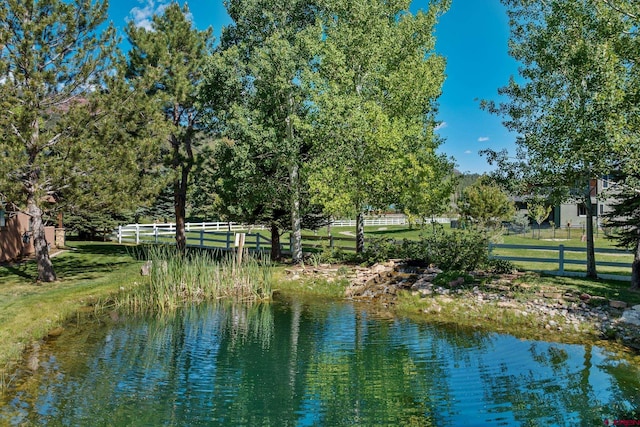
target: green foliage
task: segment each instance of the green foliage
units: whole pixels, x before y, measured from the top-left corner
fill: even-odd
[[[529,217],[526,212],[519,211],[514,215],[513,222],[520,228],[522,232],[527,232],[530,224]]]
[[[459,280],[459,278],[463,278],[465,284],[469,284],[474,282],[474,278],[465,271],[461,270],[451,270],[439,274],[434,278],[433,283],[436,286],[448,286],[451,282]]]
[[[358,261],[369,265],[395,258],[416,262],[426,265],[433,264],[445,271],[470,271],[486,265],[488,258],[488,239],[485,234],[474,230],[444,232],[443,230],[436,230],[436,232],[421,236],[417,241],[405,239],[400,243],[390,238],[376,238],[370,239],[366,246],[365,251],[357,257]]]
[[[319,262],[332,264],[346,261],[350,255],[341,249],[336,247],[331,247],[328,245],[324,245],[321,252],[319,254]]]
[[[89,134],[101,125],[101,120],[113,110],[104,109],[100,101],[103,93],[93,89],[105,84],[112,69],[117,43],[114,26],[104,26],[108,6],[106,1],[74,1],[50,0],[46,1],[5,1],[0,3],[0,82],[0,107],[4,113],[0,117],[0,128],[2,136],[0,187],[5,198],[30,215],[39,270],[39,280],[49,282],[56,278],[47,250],[42,219],[45,200],[69,198],[79,184],[101,196],[105,193],[98,183],[106,176],[115,176],[112,166],[117,164],[120,153],[108,144],[103,145]],[[110,195],[120,189],[109,187]]]
[[[212,51],[213,37],[211,28],[201,32],[194,28],[189,16],[190,12],[186,5],[182,8],[176,3],[171,3],[164,9],[162,15],[153,16],[150,29],[138,27],[131,21],[126,29],[131,48],[128,55],[126,75],[128,82],[135,90],[142,108],[148,113],[146,126],[156,128],[158,133],[157,143],[163,150],[169,177],[173,189],[176,229],[176,241],[179,248],[184,251],[186,240],[184,226],[190,175],[197,162],[197,150],[202,138],[201,126],[204,108],[199,99],[201,86],[204,78],[204,67]]]
[[[446,233],[435,233],[422,239],[423,244],[427,247],[427,254],[429,258],[426,261],[434,264],[444,271],[458,270],[467,271],[472,271],[486,264],[488,257],[488,239],[484,233],[472,230],[466,231],[454,231]]]
[[[539,225],[547,219],[550,214],[552,210],[552,206],[548,202],[548,201],[541,198],[532,198],[527,201],[527,206],[529,217],[533,220]]]
[[[315,154],[309,172],[309,181],[313,201],[323,206],[326,212],[333,215],[360,216],[367,209],[385,209],[391,204],[405,204],[412,213],[429,214],[440,209],[445,196],[436,192],[442,178],[436,169],[448,161],[434,154],[439,141],[434,133],[436,100],[440,93],[444,77],[444,59],[434,52],[435,41],[433,29],[439,15],[446,9],[448,2],[430,2],[428,9],[414,14],[409,9],[409,2],[386,2],[378,0],[355,2],[328,0],[322,3],[327,9],[320,15],[322,28],[315,67],[307,82],[312,91],[313,137],[318,142],[314,147]],[[357,251],[363,250],[364,231],[360,222],[356,231],[358,236]],[[425,197],[412,204],[411,199],[422,192]]]
[[[76,234],[79,240],[89,241],[98,240],[106,241],[110,238],[113,231],[121,224],[134,222],[134,218],[132,214],[127,215],[119,214],[114,214],[110,212],[98,212],[94,211],[76,215],[64,215],[64,227],[67,234]]]
[[[515,266],[511,261],[499,259],[491,259],[487,262],[487,266],[490,271],[496,274],[508,274],[512,273],[517,270]]]
[[[630,109],[628,94],[634,99],[637,92],[637,81],[632,73],[634,69],[625,58],[626,34],[633,33],[634,23],[621,18],[619,13],[609,3],[596,0],[554,0],[542,2],[523,0],[502,0],[508,8],[511,27],[510,54],[523,65],[520,69],[521,79],[513,79],[499,92],[509,100],[498,106],[491,102],[483,103],[487,109],[505,117],[504,126],[520,135],[517,141],[519,148],[517,161],[510,161],[506,152],[500,153],[490,152],[490,160],[498,163],[504,181],[517,182],[523,194],[531,188],[544,188],[552,193],[554,202],[571,199],[583,202],[587,209],[587,252],[588,276],[596,278],[593,236],[590,181],[607,174],[624,158],[637,151],[636,139],[630,138],[627,130],[628,122],[637,116],[637,108]]]
[[[513,203],[502,189],[496,185],[485,180],[479,180],[464,190],[458,205],[458,209],[463,221],[473,224],[480,228],[496,228],[500,226],[502,221],[511,220],[516,211]]]
[[[364,251],[358,256],[361,262],[371,265],[376,263],[388,261],[390,258],[399,258],[399,247],[393,239],[381,237],[382,238],[372,238],[368,241]]]
[[[305,176],[302,171],[309,153],[308,143],[305,139],[306,117],[309,106],[305,89],[300,82],[301,75],[309,68],[312,54],[307,45],[309,28],[313,27],[315,15],[313,2],[302,0],[286,2],[266,2],[255,0],[240,0],[224,3],[234,23],[224,29],[218,54],[212,58],[207,67],[207,81],[203,89],[203,97],[220,110],[209,118],[208,126],[221,138],[210,161],[210,181],[217,198],[215,207],[223,216],[236,220],[261,223],[280,229],[291,229],[293,238],[292,258],[297,262],[302,258],[300,231],[303,218],[309,219],[320,211],[308,202]]]
[[[247,256],[243,258],[242,264],[238,265],[235,257],[222,255],[211,251],[193,250],[182,253],[174,246],[148,246],[141,252],[150,263],[150,279],[132,290],[124,291],[113,299],[114,306],[133,311],[167,312],[188,303],[225,298],[240,300],[254,300],[269,299],[271,295],[272,267],[269,262]]]

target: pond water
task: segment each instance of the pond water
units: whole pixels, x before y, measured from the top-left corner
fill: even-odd
[[[40,367],[0,401],[0,425],[131,426],[201,426],[214,425],[311,426],[392,425],[397,426],[524,425],[595,426],[625,418],[624,412],[640,403],[640,369],[631,359],[624,361],[601,347],[522,340],[508,335],[472,331],[379,316],[362,307],[340,303],[282,302],[249,306],[216,304],[192,307],[161,318],[124,318],[113,313],[109,320],[79,328],[69,327],[60,338],[43,345],[38,354]]]

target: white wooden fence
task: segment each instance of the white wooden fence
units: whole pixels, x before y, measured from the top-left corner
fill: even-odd
[[[376,226],[399,225],[408,225],[409,223],[408,219],[402,215],[395,216],[385,216],[374,218],[367,218],[363,221],[365,226]],[[331,224],[332,226],[341,227],[356,227],[356,220],[352,219],[348,220],[342,219],[340,220],[333,220]],[[426,220],[426,223],[451,223],[451,218],[437,217],[439,218],[430,218]],[[422,221],[418,219],[417,223],[421,223]]]
[[[163,223],[155,224],[130,224],[118,227],[114,232],[114,237],[119,243],[126,242],[134,242],[138,244],[142,242],[152,242],[156,243],[162,240],[162,236],[171,236],[175,235],[176,227],[175,223]],[[254,230],[266,230],[266,227],[262,225],[250,225],[231,222],[202,222],[200,223],[185,223],[185,230],[187,233],[204,231],[205,232],[232,232],[239,231],[250,232]],[[407,217],[400,215],[396,216],[383,216],[375,218],[369,218],[365,219],[365,226],[375,226],[408,225]],[[331,225],[337,227],[356,227],[356,220],[333,220]],[[450,218],[434,218],[428,220],[429,222],[446,223],[450,223]]]
[[[164,236],[175,237],[176,223],[165,223],[157,224],[153,224],[130,224],[118,227],[114,232],[114,237],[117,239],[118,243],[131,242],[138,244],[147,242],[158,243],[166,239]],[[226,235],[229,232],[234,232],[238,231],[249,232],[253,230],[265,230],[266,228],[260,225],[249,225],[230,222],[204,222],[200,223],[185,223],[185,229],[186,233],[197,233],[202,236],[200,240],[205,239],[205,235],[209,233],[221,232]]]

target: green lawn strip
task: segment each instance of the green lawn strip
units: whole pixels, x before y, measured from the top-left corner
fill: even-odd
[[[112,244],[78,243],[70,242],[69,246],[73,249],[60,254],[52,259],[59,278],[58,282],[36,285],[33,280],[35,276],[35,263],[32,261],[17,265],[0,266],[0,343],[0,376],[9,369],[13,363],[19,360],[25,347],[34,341],[46,336],[48,332],[60,326],[80,309],[94,302],[105,298],[139,279],[139,262],[132,258],[125,247]]]

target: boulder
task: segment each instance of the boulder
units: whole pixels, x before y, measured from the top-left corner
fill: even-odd
[[[612,308],[621,309],[625,309],[627,306],[626,302],[614,300],[610,300],[609,302],[609,306]]]

